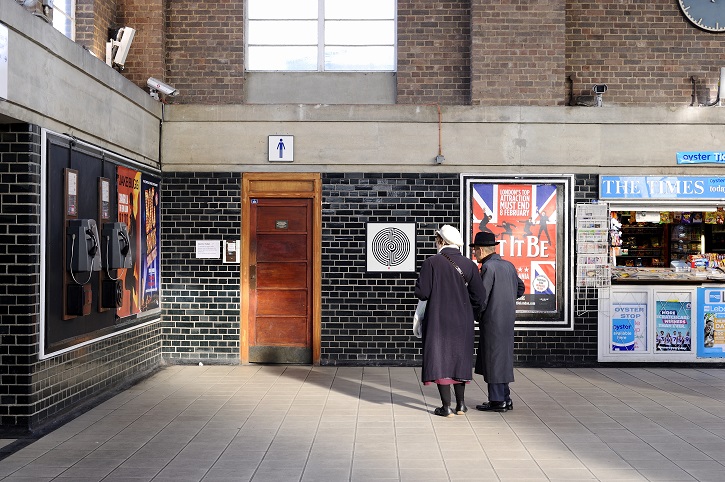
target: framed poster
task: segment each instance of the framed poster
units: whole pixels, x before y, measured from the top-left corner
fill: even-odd
[[[655,295],[655,353],[667,352],[688,353],[692,351],[691,321],[692,307],[692,301],[690,292],[658,292]]]
[[[525,294],[517,300],[517,329],[548,329],[571,330],[573,326],[573,319],[570,312],[570,298],[572,289],[573,269],[571,238],[572,213],[571,194],[574,176],[525,176],[509,178],[469,175],[463,174],[461,183],[462,195],[462,233],[467,246],[479,231],[493,232],[499,242],[497,253],[503,258],[513,263],[525,285]]]
[[[699,322],[697,325],[698,332],[696,338],[697,342],[697,357],[710,358],[725,358],[725,288],[719,287],[699,287],[697,290],[697,311],[699,318]]]
[[[415,272],[415,223],[367,223],[367,272]]]

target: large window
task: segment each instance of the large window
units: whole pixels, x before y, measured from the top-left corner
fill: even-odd
[[[247,69],[251,71],[395,71],[396,0],[368,0],[361,2],[346,0],[249,0],[247,4],[246,55]]]
[[[71,40],[75,40],[75,0],[56,0],[52,3],[53,7],[53,26]]]

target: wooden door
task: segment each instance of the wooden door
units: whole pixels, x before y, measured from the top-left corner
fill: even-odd
[[[312,323],[313,265],[312,258],[313,222],[312,199],[259,198],[250,200],[249,289],[249,363],[265,363],[310,364],[312,360]]]

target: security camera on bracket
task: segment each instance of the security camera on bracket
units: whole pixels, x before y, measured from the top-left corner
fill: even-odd
[[[126,59],[132,42],[136,32],[135,29],[128,27],[119,28],[114,40],[113,38],[106,43],[106,64],[113,67],[118,67],[120,71],[124,69]]]
[[[157,100],[161,100],[159,95],[160,93],[162,98],[169,96],[177,96],[179,93],[177,89],[157,79],[150,77],[147,81],[147,85],[149,88],[151,97]]]

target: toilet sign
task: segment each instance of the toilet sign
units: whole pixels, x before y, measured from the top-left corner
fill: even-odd
[[[293,162],[293,154],[294,140],[293,136],[275,135],[270,135],[268,138],[268,160],[271,162]]]

